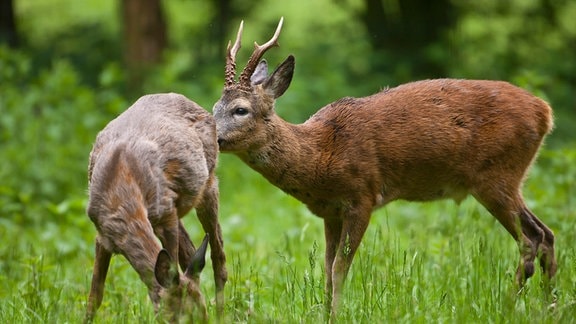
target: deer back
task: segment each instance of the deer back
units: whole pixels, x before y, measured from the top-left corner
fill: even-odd
[[[162,214],[162,204],[169,204],[179,196],[183,198],[197,197],[214,171],[217,159],[217,147],[214,122],[210,114],[193,102],[178,94],[145,95],[122,114],[108,124],[98,135],[90,156],[89,179],[92,187],[108,184],[111,176],[108,171],[115,160],[107,157],[115,153],[128,154],[133,163],[130,163],[142,189],[146,192],[146,203],[149,207],[149,216],[152,222]],[[95,193],[106,193],[106,190],[90,190]],[[107,206],[98,201],[92,204],[98,206]],[[98,197],[91,197],[91,202]]]
[[[543,137],[552,129],[552,111],[544,101],[509,83],[498,81],[440,79],[409,83],[365,98],[344,98],[322,109],[301,126],[312,134],[318,134],[316,140],[320,155],[317,161],[330,176],[322,182],[334,184],[339,182],[354,183],[354,177],[372,180],[374,188],[384,188],[385,199],[431,200],[445,197],[462,198],[457,196],[482,181],[486,171],[492,171],[497,166],[505,180],[521,179],[541,144]],[[334,186],[349,191],[350,186]]]

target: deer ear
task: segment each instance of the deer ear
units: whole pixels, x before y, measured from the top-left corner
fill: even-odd
[[[294,56],[290,55],[284,62],[280,64],[272,74],[265,80],[263,84],[263,88],[271,95],[276,99],[282,95],[286,91],[290,84],[292,79],[295,65],[295,60]]]
[[[208,242],[209,236],[207,233],[200,246],[196,251],[194,255],[191,260],[191,261],[186,270],[185,275],[190,278],[198,275],[203,269],[205,265],[205,256],[207,249]]]
[[[154,271],[156,279],[162,287],[167,288],[179,285],[179,273],[176,264],[172,260],[168,252],[164,248],[158,254],[155,266],[155,271]]]
[[[268,66],[266,60],[261,60],[251,77],[251,82],[252,86],[260,84],[268,77]]]

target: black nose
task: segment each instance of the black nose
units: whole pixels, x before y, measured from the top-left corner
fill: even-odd
[[[218,139],[218,145],[221,146],[224,141],[223,139],[219,138]]]

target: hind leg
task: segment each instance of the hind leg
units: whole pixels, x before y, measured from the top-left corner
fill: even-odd
[[[534,274],[534,261],[538,253],[539,248],[546,239],[547,235],[544,229],[539,226],[542,223],[528,210],[516,188],[504,188],[500,187],[496,189],[492,188],[478,191],[474,194],[475,198],[483,204],[488,210],[506,229],[518,243],[520,252],[520,262],[516,274],[516,280],[519,285],[523,285],[526,280]],[[547,262],[555,264],[555,260],[553,254],[553,246],[552,251],[547,251],[546,256],[549,260]],[[552,233],[546,228],[549,232],[553,241]],[[552,253],[552,256],[550,260],[550,253]]]
[[[95,313],[100,306],[102,302],[104,290],[105,282],[112,254],[100,243],[97,237],[95,245],[95,260],[92,279],[91,286],[86,313],[84,321],[86,323],[92,322]]]
[[[553,232],[542,222],[524,205],[522,212],[526,217],[530,217],[535,224],[542,230],[544,234],[544,238],[540,245],[539,256],[539,260],[541,268],[544,274],[550,279],[555,275],[557,269],[557,265],[555,256],[554,245],[555,238]]]

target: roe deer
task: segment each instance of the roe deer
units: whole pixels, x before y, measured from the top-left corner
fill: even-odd
[[[307,205],[310,211],[324,220],[326,247],[325,261],[326,283],[326,301],[332,311],[336,310],[344,281],[356,251],[367,228],[372,211],[394,200],[425,201],[448,198],[460,201],[470,193],[498,220],[519,244],[521,259],[515,278],[520,283],[534,274],[534,259],[538,254],[542,270],[549,278],[555,275],[554,234],[525,205],[520,189],[527,170],[534,159],[545,135],[550,131],[553,125],[551,108],[543,101],[524,90],[502,81],[439,79],[409,83],[362,98],[344,98],[327,105],[302,124],[294,125],[278,117],[274,110],[274,101],[286,91],[293,77],[294,57],[290,56],[268,77],[266,60],[260,61],[265,51],[276,45],[282,24],[281,20],[272,39],[262,46],[255,44],[255,49],[237,83],[235,79],[235,57],[240,46],[242,23],[233,47],[228,46],[224,90],[213,108],[220,151],[233,153],[273,184]]]
[[[172,93],[143,96],[128,109],[107,125],[98,135],[90,155],[89,172],[89,200],[87,212],[98,232],[95,245],[95,261],[90,294],[87,308],[86,321],[91,321],[102,300],[106,276],[112,253],[119,253],[125,256],[147,287],[149,296],[157,312],[161,310],[170,321],[175,321],[181,315],[191,316],[194,306],[198,309],[203,320],[207,320],[207,310],[199,285],[199,273],[204,266],[204,256],[208,239],[210,244],[216,290],[216,300],[219,315],[223,307],[223,290],[227,277],[221,230],[218,220],[218,186],[215,171],[218,151],[214,119],[209,112],[181,95]],[[192,209],[196,209],[197,215],[207,235],[201,247],[196,251],[180,219]],[[185,272],[181,275],[178,269],[178,263]]]

